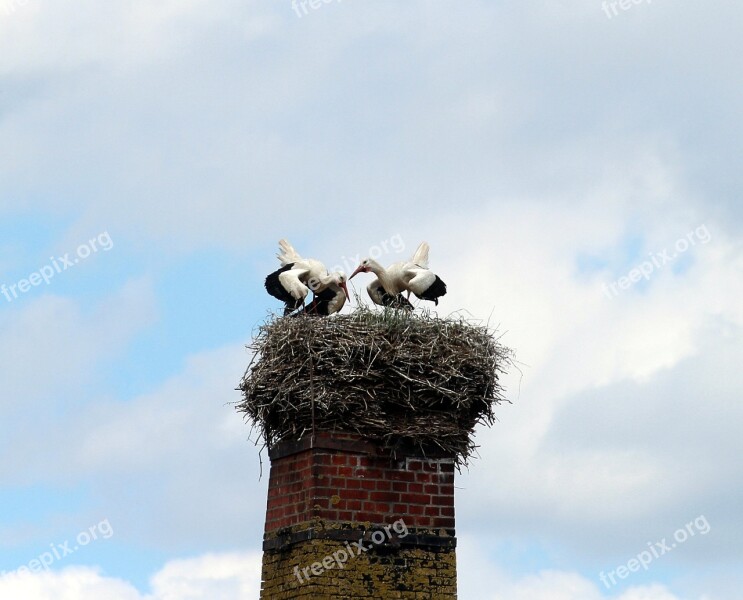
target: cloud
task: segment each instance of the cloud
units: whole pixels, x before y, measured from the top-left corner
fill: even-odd
[[[0,313],[0,377],[3,382],[3,391],[0,397],[0,411],[24,411],[36,401],[44,401],[48,410],[63,399],[62,391],[80,391],[81,386],[95,380],[99,365],[125,349],[134,336],[152,323],[156,315],[155,301],[151,281],[144,279],[130,281],[100,301],[93,310],[83,309],[78,301],[62,296],[21,297],[12,304],[6,304]]]
[[[426,219],[420,230],[432,242],[431,264],[450,287],[439,308],[440,315],[464,306],[477,317],[502,324],[503,342],[515,348],[523,366],[523,380],[518,373],[508,379],[509,392],[516,404],[497,409],[500,420],[491,430],[478,431],[481,458],[459,479],[458,510],[460,532],[488,529],[495,538],[532,535],[569,549],[585,560],[635,554],[650,539],[659,539],[700,514],[714,514],[720,525],[719,533],[673,557],[673,563],[739,556],[740,521],[730,503],[719,499],[739,496],[738,458],[743,448],[735,433],[743,424],[733,399],[741,393],[740,384],[729,375],[743,356],[743,348],[734,340],[743,326],[743,314],[737,299],[743,292],[738,272],[741,262],[739,247],[715,222],[707,222],[713,239],[688,251],[690,268],[677,274],[670,267],[654,273],[645,288],[636,287],[611,300],[601,292],[601,283],[615,279],[610,267],[582,274],[575,263],[581,252],[601,253],[601,248],[619,246],[633,215],[622,202],[609,200],[604,204],[574,206],[565,220],[561,203],[536,211],[528,204]],[[643,238],[641,256],[668,246],[706,220],[703,214],[665,212],[665,207],[646,208],[638,226]]]
[[[60,571],[20,576],[6,575],[0,578],[0,596],[23,600],[149,600],[232,600],[258,597],[261,583],[261,554],[257,552],[206,554],[190,559],[171,560],[150,578],[150,592],[140,593],[127,581],[105,576],[95,568],[71,567]],[[508,576],[502,568],[472,553],[473,548],[466,543],[459,549],[460,597],[485,600],[576,600],[683,600],[660,585],[634,586],[619,594],[603,595],[596,584],[575,573],[553,570],[522,577]],[[481,577],[486,571],[488,578]]]
[[[0,597],[19,600],[128,600],[233,600],[258,597],[260,588],[260,573],[261,555],[254,553],[226,553],[217,555],[205,555],[195,558],[170,561],[151,578],[151,593],[141,594],[127,581],[105,576],[97,569],[81,567],[71,567],[63,570],[24,575],[11,574],[0,577]]]
[[[4,465],[6,482],[32,481],[49,485],[87,484],[96,501],[91,518],[103,512],[116,528],[117,538],[134,543],[145,543],[175,551],[183,547],[223,547],[252,541],[255,546],[260,543],[265,506],[267,471],[261,481],[258,448],[249,441],[250,429],[230,403],[240,398],[235,389],[250,357],[242,346],[231,346],[189,357],[181,372],[151,392],[125,401],[103,398],[68,409],[64,415],[37,419],[32,436],[26,431],[9,431],[7,444],[13,448],[14,461]]]
[[[459,580],[459,594],[461,598],[484,600],[656,600],[686,600],[670,592],[665,586],[654,584],[631,587],[623,591],[611,592],[598,582],[598,574],[595,582],[578,573],[554,569],[542,570],[532,574],[522,575],[511,573],[501,565],[491,560],[484,548],[476,538],[466,535],[459,537],[457,556]]]
[[[7,215],[40,211],[76,220],[69,231],[96,231],[99,223],[152,253],[189,253],[219,246],[241,253],[258,247],[272,265],[275,240],[287,234],[304,251],[333,263],[399,233],[411,251],[422,238],[432,243],[432,264],[450,286],[439,313],[465,308],[478,317],[501,323],[524,364],[524,378],[508,378],[518,403],[498,410],[502,422],[478,435],[483,459],[460,479],[459,524],[494,536],[535,534],[585,555],[637,551],[637,543],[707,511],[715,533],[672,560],[702,562],[739,556],[740,524],[734,518],[742,487],[737,471],[740,386],[731,379],[742,356],[732,338],[743,324],[740,277],[741,171],[737,165],[742,103],[731,72],[738,72],[740,3],[675,7],[650,2],[608,22],[598,2],[474,3],[456,8],[420,2],[336,3],[298,20],[289,6],[227,0],[50,3],[28,0],[9,16],[0,13],[0,135],[6,141],[0,167],[0,211]],[[179,375],[134,398],[77,400],[100,388],[95,369],[122,350],[155,315],[149,282],[109,296],[93,310],[61,297],[30,298],[0,314],[0,405],[6,460],[1,467],[9,481],[91,482],[99,501],[124,538],[176,547],[259,541],[265,492],[256,483],[255,449],[228,405],[246,357],[234,346],[192,357]],[[610,301],[600,288],[704,222],[713,240],[687,253],[684,273],[667,267]],[[554,571],[503,582],[511,592],[579,589],[594,593],[578,574]],[[627,237],[637,237],[640,254],[634,257],[626,248]],[[581,255],[600,265],[582,272]],[[645,587],[636,594],[668,593]]]
[[[454,10],[425,3],[335,4],[299,20],[288,5],[271,8],[256,2],[112,2],[104,6],[84,0],[74,7],[37,0],[0,22],[0,70],[8,77],[0,133],[9,141],[8,160],[1,163],[0,207],[63,209],[85,219],[112,225],[179,253],[217,244],[242,251],[262,241],[318,227],[357,226],[378,226],[401,205],[412,215],[448,209],[452,202],[469,209],[515,202],[546,206],[557,200],[566,208],[577,195],[614,182],[625,201],[634,205],[688,202],[711,212],[727,230],[740,221],[720,216],[739,213],[734,192],[707,194],[698,181],[727,181],[729,191],[742,187],[732,160],[739,135],[729,124],[738,122],[741,109],[726,77],[710,78],[707,71],[733,72],[736,53],[721,49],[737,40],[726,26],[718,48],[703,44],[705,37],[678,33],[737,21],[741,8],[731,2],[713,12],[701,7],[643,6],[623,21],[609,22],[595,3],[473,4]],[[682,182],[689,199],[666,193],[668,178]],[[657,42],[672,30],[680,47],[673,51]],[[700,145],[715,147],[715,162],[696,155]],[[691,125],[687,116],[703,110],[705,127]],[[627,81],[651,82],[640,96]],[[706,92],[679,95],[694,83]],[[656,78],[656,68],[663,68],[668,77]],[[705,100],[710,96],[717,101],[713,111]]]

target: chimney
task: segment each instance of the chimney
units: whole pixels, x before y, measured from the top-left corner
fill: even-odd
[[[391,451],[357,434],[322,434],[297,442],[279,442],[270,452],[271,466],[264,543],[262,600],[346,598],[364,600],[380,600],[388,598],[450,600],[456,599],[456,577],[454,499],[454,458],[443,454],[423,456],[413,448]]]
[[[325,318],[306,317],[275,319],[261,326],[250,347],[255,356],[240,385],[244,397],[237,407],[259,430],[271,460],[263,549],[261,600],[330,599],[375,600],[453,600],[457,597],[454,475],[456,467],[466,464],[476,448],[472,437],[476,426],[495,423],[494,407],[504,399],[498,377],[511,362],[511,351],[498,343],[486,325],[474,325],[460,318],[440,319],[432,315],[393,310],[372,311],[360,306],[353,313]]]

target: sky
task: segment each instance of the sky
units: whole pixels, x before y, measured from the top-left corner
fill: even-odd
[[[268,464],[254,433],[235,411],[236,388],[251,357],[246,347],[258,325],[281,307],[263,291],[263,278],[276,268],[277,241],[286,236],[301,253],[350,270],[367,254],[389,264],[409,257],[422,239],[431,244],[431,266],[449,286],[436,311],[442,317],[461,310],[495,326],[520,363],[505,380],[511,403],[498,407],[496,425],[476,431],[480,455],[456,479],[459,591],[462,600],[738,600],[743,582],[743,411],[742,398],[743,136],[743,5],[731,0],[685,4],[646,0],[423,1],[267,0],[0,0],[0,597],[18,600],[232,600],[258,597]],[[367,275],[351,281],[363,298]]]

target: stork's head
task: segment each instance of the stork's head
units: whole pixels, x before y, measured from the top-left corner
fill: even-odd
[[[352,274],[349,279],[351,279],[357,274],[362,272],[367,273],[371,271],[371,262],[372,262],[370,258],[367,258],[363,260]]]
[[[350,298],[346,283],[347,279],[345,273],[341,272],[336,272],[332,275],[334,276],[334,281],[344,292],[346,299],[350,301]]]

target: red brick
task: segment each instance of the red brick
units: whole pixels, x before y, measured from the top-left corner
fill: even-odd
[[[337,494],[337,489],[329,487],[318,487],[314,489],[313,498],[328,498],[332,496]]]
[[[408,483],[405,482],[395,481],[393,482],[392,483],[392,490],[400,492],[407,492],[408,490]]]
[[[415,481],[415,473],[401,470],[402,471],[394,471],[389,473],[387,479],[394,481],[403,481],[410,482]]]
[[[368,521],[376,525],[387,524],[398,518],[403,518],[409,527],[440,528],[454,529],[454,463],[426,459],[410,458],[391,461],[389,455],[350,454],[338,451],[322,451],[315,449],[274,461],[271,466],[266,512],[266,532],[303,523],[314,517],[339,522]],[[321,434],[334,439],[340,439],[344,436]],[[332,496],[339,496],[340,502],[332,504]],[[359,439],[351,434],[347,439]]]
[[[366,469],[357,469],[357,476],[365,478],[371,478],[380,479],[384,477],[384,473],[381,469],[373,468]]]
[[[346,490],[344,493],[344,499],[353,499],[362,500],[367,499],[368,496],[367,493],[361,490]]]
[[[406,494],[405,500],[410,503],[423,504],[427,505],[431,503],[431,496],[426,494]]]
[[[363,522],[368,521],[373,522],[371,523],[377,522],[377,515],[367,512],[356,512],[356,520]]]
[[[400,501],[400,494],[396,492],[390,492],[384,491],[380,492],[379,491],[375,492],[370,492],[370,499],[372,500],[388,502],[396,502]]]

